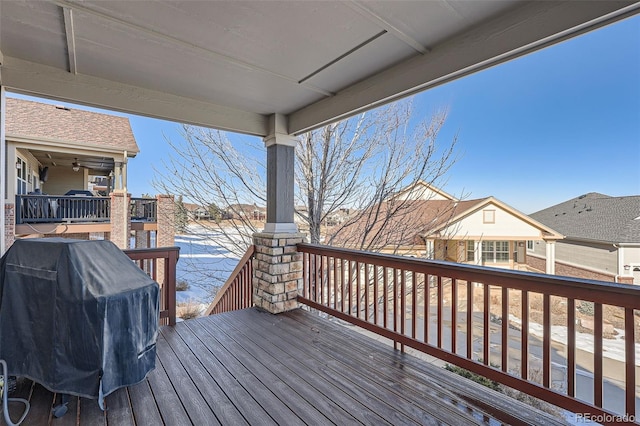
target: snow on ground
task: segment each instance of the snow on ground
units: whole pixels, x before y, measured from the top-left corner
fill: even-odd
[[[196,225],[189,225],[187,233],[182,235],[176,235],[175,240],[176,246],[180,247],[180,257],[177,267],[177,282],[185,281],[189,286],[189,290],[177,292],[177,303],[191,301],[208,304],[214,299],[213,288],[222,286],[238,263],[239,258],[233,257],[227,249],[223,247],[223,241],[221,237],[221,233],[205,229]]]
[[[624,330],[616,329],[617,335],[612,339],[603,339],[603,356],[615,360],[625,362],[625,349]],[[594,335],[587,333],[576,332],[576,348],[590,353],[594,353]],[[551,339],[557,342],[566,344],[568,340],[568,328],[565,326],[551,326]],[[529,324],[529,331],[531,335],[541,338],[543,337],[543,325],[531,322]],[[636,365],[640,366],[640,343],[635,343],[636,353]],[[520,325],[521,321],[516,316],[510,315],[509,318],[512,323]]]

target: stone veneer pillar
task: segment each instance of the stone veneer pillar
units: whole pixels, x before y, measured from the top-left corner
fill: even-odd
[[[4,231],[5,251],[9,249],[15,240],[15,205],[12,203],[6,203],[4,207]]]
[[[296,245],[304,240],[304,234],[299,233],[294,220],[294,169],[296,138],[287,132],[288,123],[285,116],[274,114],[269,119],[270,130],[264,141],[267,151],[267,218],[264,231],[253,235],[256,252],[253,262],[254,276],[254,288],[253,301],[256,306],[272,313],[284,312],[298,307],[297,297],[302,285],[302,254],[297,252]]]
[[[296,245],[304,241],[305,235],[300,233],[256,233],[253,237],[256,250],[253,262],[254,274],[254,288],[253,301],[256,306],[272,313],[279,313],[298,308],[297,296],[302,287],[302,266],[303,255],[297,251]]]
[[[130,195],[121,190],[117,190],[111,193],[110,220],[111,227],[110,236],[110,240],[121,249],[126,249],[130,248],[130,227],[131,223],[130,210]]]

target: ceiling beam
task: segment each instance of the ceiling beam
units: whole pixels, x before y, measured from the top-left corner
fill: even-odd
[[[111,23],[117,24],[138,32],[170,43],[177,47],[188,49],[219,61],[238,67],[242,69],[265,74],[288,82],[295,83],[308,90],[327,96],[332,96],[333,93],[307,82],[300,82],[295,77],[283,74],[259,65],[242,60],[238,58],[222,52],[203,47],[190,41],[186,41],[174,36],[140,25],[131,22],[91,8],[87,6],[62,0],[57,0],[56,4],[65,10],[76,10],[80,13],[84,13]]]
[[[75,35],[73,21],[73,11],[67,7],[63,8],[64,24],[66,36],[67,50],[68,54],[69,72],[73,74],[77,74],[76,52],[75,45]]]
[[[415,56],[380,73],[376,74],[338,92],[335,96],[323,99],[290,114],[289,119],[289,133],[299,134],[323,125],[416,93],[520,56],[638,13],[640,9],[639,2],[608,0],[608,1],[531,1],[479,26],[473,28],[438,46],[433,46],[429,54]]]
[[[395,26],[361,2],[350,0],[344,4],[373,23],[377,25],[421,54],[428,53],[429,49],[421,44],[406,33]]]
[[[2,66],[2,75],[3,83],[9,91],[59,100],[150,117],[264,137],[268,131],[268,119],[265,115],[231,108],[211,103],[120,83],[81,74],[72,74],[59,69],[5,56]]]

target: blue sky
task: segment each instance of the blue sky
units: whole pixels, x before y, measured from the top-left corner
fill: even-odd
[[[640,195],[640,15],[416,95],[414,99],[415,114],[427,114],[444,107],[448,108],[449,115],[440,138],[446,144],[457,134],[459,159],[450,171],[444,190],[455,195],[466,194],[467,199],[493,196],[525,213],[531,213],[588,192],[598,192],[613,196]],[[159,166],[170,152],[164,138],[179,139],[179,124],[135,116],[129,116],[141,153],[129,163],[129,190],[134,196],[156,192],[151,185],[154,164]],[[245,136],[232,135],[231,140]]]

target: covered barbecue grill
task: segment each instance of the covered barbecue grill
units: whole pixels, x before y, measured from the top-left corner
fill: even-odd
[[[159,305],[159,286],[141,270],[119,249],[110,241],[89,241],[55,238],[17,240],[0,260],[0,358],[6,360],[11,375],[28,377],[54,392],[96,399],[102,409],[104,397],[119,388],[140,382],[155,366]]]

